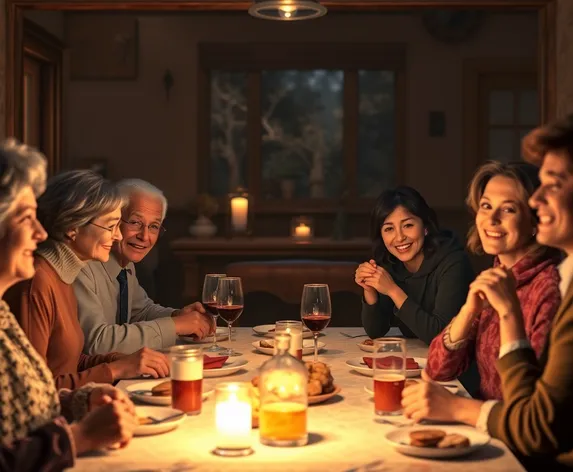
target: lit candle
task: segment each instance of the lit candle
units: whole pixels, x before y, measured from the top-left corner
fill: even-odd
[[[250,396],[250,388],[248,384],[235,383],[219,384],[216,391],[215,417],[217,434],[217,446],[214,453],[225,456],[244,455],[252,452],[251,448],[252,408]]]
[[[231,218],[233,230],[239,232],[243,232],[247,230],[248,203],[248,199],[244,197],[235,197],[231,199]]]
[[[310,237],[310,230],[311,228],[303,223],[302,223],[295,227],[295,236],[298,238],[306,238]]]

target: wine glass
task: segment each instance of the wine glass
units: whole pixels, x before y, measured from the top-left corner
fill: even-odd
[[[220,317],[227,322],[229,331],[229,349],[223,354],[230,356],[238,356],[242,355],[231,348],[231,335],[232,323],[237,320],[243,311],[244,305],[244,300],[242,286],[240,277],[223,277],[219,279],[216,300],[217,302],[216,307]]]
[[[314,362],[317,362],[318,356],[318,337],[320,332],[328,326],[331,318],[331,303],[328,284],[305,284],[303,289],[301,303],[301,317],[303,322],[313,334],[314,342]]]
[[[226,274],[206,274],[204,280],[202,295],[202,303],[207,313],[212,316],[214,324],[213,342],[211,346],[204,351],[211,352],[216,352],[222,350],[217,344],[217,318],[219,315],[216,305],[217,305],[217,301],[216,297],[217,293],[217,288],[220,278],[226,277]]]

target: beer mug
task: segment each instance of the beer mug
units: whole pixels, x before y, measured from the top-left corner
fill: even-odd
[[[302,321],[288,320],[281,321],[277,321],[275,325],[275,334],[284,333],[288,333],[291,337],[290,339],[289,354],[302,361],[303,349],[303,330]]]
[[[202,349],[194,346],[184,345],[171,347],[169,355],[171,363],[170,367],[172,391],[172,407],[181,410],[190,415],[200,415],[202,404],[203,355]]]
[[[402,338],[379,338],[374,340],[373,371],[373,383],[375,410],[376,415],[398,415],[402,413],[401,399],[406,377],[406,341]]]

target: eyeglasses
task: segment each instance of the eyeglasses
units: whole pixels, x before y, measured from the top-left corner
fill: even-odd
[[[102,226],[93,222],[91,222],[87,223],[97,227],[110,232],[110,233],[114,233],[118,228],[119,226],[119,222],[116,224],[111,228]]]
[[[138,220],[127,220],[121,219],[131,230],[141,232],[145,226],[151,234],[158,235],[162,235],[166,230],[164,227],[157,223],[153,223],[146,226],[142,221]]]

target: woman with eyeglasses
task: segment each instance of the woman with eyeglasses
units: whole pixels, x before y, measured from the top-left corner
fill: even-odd
[[[81,353],[84,349],[84,336],[78,320],[77,302],[72,284],[86,263],[93,260],[108,261],[113,243],[123,239],[119,227],[124,200],[115,185],[91,171],[77,170],[62,173],[51,179],[44,194],[38,200],[38,219],[48,233],[48,239],[40,244],[35,255],[36,272],[34,277],[15,286],[6,294],[6,298],[21,326],[34,347],[45,360],[53,374],[57,387],[77,388],[89,382],[111,383],[119,379],[148,374],[155,378],[167,376],[169,372],[168,361],[163,354],[144,348],[132,354],[109,353],[102,355],[88,355]]]

